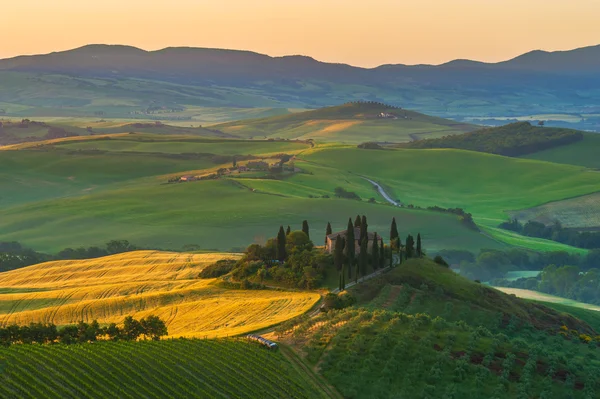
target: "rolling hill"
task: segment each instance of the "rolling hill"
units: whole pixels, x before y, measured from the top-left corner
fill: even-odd
[[[217,125],[214,128],[229,134],[245,137],[277,137],[293,139],[313,139],[319,142],[363,143],[368,141],[383,142],[404,142],[431,137],[436,137],[467,132],[475,129],[475,126],[426,115],[379,103],[350,103],[339,106],[322,108],[317,110],[253,120],[246,120]]]
[[[596,343],[584,344],[577,334],[596,334],[595,330],[588,324],[566,313],[507,295],[478,283],[469,281],[446,268],[426,259],[413,259],[378,277],[350,289],[350,294],[358,298],[358,304],[346,309],[332,311],[303,321],[292,330],[288,324],[277,328],[274,335],[297,351],[309,363],[315,365],[326,379],[346,397],[360,398],[417,397],[445,398],[450,397],[495,397],[500,398],[533,397],[561,398],[567,396],[578,398],[592,397],[597,385],[599,366]]]
[[[89,116],[101,111],[108,117],[129,117],[154,108],[170,110],[163,118],[191,119],[188,109],[199,107],[251,107],[314,108],[358,100],[380,101],[446,117],[481,117],[530,115],[557,112],[590,113],[589,104],[598,100],[597,89],[600,83],[595,72],[600,61],[600,47],[591,47],[565,52],[532,52],[502,63],[489,64],[460,60],[437,66],[385,65],[371,69],[324,63],[305,56],[273,57],[246,51],[188,48],[169,48],[151,52],[127,46],[91,45],[72,50],[43,55],[18,57],[0,61],[0,113],[35,116]]]
[[[302,314],[310,309],[321,298],[318,294],[306,292],[291,292],[264,290],[249,291],[224,289],[213,279],[198,279],[199,271],[220,259],[237,259],[239,254],[185,254],[148,251],[140,251],[88,260],[76,261],[59,261],[40,264],[0,274],[0,325],[5,326],[15,323],[21,325],[36,322],[52,323],[57,325],[76,324],[80,319],[89,322],[96,319],[101,323],[120,323],[126,315],[143,316],[153,314],[165,320],[171,337],[223,337],[241,334],[273,325]]]

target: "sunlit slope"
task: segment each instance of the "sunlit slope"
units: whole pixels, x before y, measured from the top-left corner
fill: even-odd
[[[199,272],[207,265],[224,258],[237,258],[236,254],[185,254],[150,251],[139,251],[130,253],[91,260],[50,262],[0,274],[0,322],[3,326],[12,323],[49,322],[59,325],[75,323],[80,320],[89,321],[96,319],[102,323],[121,322],[126,315],[141,317],[154,313],[167,321],[170,336],[224,336],[238,334],[272,325],[303,313],[312,307],[319,298],[318,294],[262,290],[250,291],[225,289],[215,285],[215,279],[201,280],[196,278]]]
[[[221,131],[242,137],[274,137],[312,139],[322,142],[362,143],[367,141],[390,142],[405,142],[420,138],[440,137],[445,135],[462,133],[473,130],[475,126],[445,119],[426,115],[377,103],[350,103],[339,106],[329,107],[288,115],[226,123],[214,127]],[[380,118],[381,113],[392,115],[388,118]]]

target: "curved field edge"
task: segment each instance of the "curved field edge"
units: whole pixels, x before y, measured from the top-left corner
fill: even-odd
[[[151,251],[138,251],[125,254],[80,261],[63,261],[41,264],[0,274],[0,301],[0,325],[16,324],[27,324],[33,322],[53,323],[59,325],[74,324],[81,320],[88,322],[96,319],[101,323],[121,323],[126,315],[141,317],[153,314],[165,320],[171,337],[224,337],[238,335],[280,323],[309,311],[320,299],[320,294],[309,292],[289,292],[277,290],[236,290],[226,289],[217,284],[215,279],[197,279],[198,274],[203,268],[219,259],[239,257],[235,254],[186,254]]]
[[[127,342],[100,342],[67,346],[63,345],[15,345],[0,349],[0,397],[40,398],[63,398],[67,397],[98,398],[116,397],[123,398],[174,398],[187,397],[220,398],[230,397],[247,398],[265,397],[278,398],[324,398],[328,397],[313,384],[306,383],[311,380],[281,353],[269,351],[258,345],[240,340],[227,339],[211,340],[174,340]]]

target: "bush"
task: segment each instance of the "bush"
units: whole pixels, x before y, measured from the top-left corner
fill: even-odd
[[[235,266],[237,261],[230,259],[222,259],[213,264],[208,266],[201,271],[198,278],[208,279],[213,278],[217,278],[227,274],[232,271]]]
[[[358,200],[362,199],[354,192],[350,192],[341,187],[336,187],[334,191],[336,197],[341,198],[357,200]]]
[[[446,267],[449,267],[449,264],[439,255],[438,255],[434,258],[434,262],[439,265]]]

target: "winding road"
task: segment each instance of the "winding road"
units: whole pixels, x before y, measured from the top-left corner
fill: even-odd
[[[392,199],[378,183],[370,179],[363,176],[360,176],[364,179],[370,182],[387,201],[392,204],[396,206],[401,206],[402,204]]]

